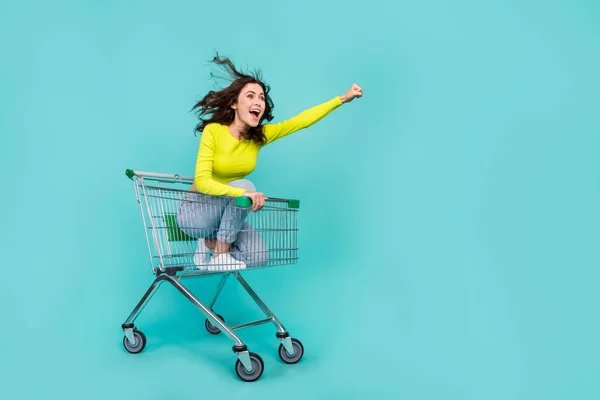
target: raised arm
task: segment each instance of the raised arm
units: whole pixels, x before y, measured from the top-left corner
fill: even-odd
[[[216,132],[213,132],[209,123],[202,132],[195,171],[194,181],[195,187],[198,192],[215,196],[219,196],[223,195],[236,197],[241,195],[247,190],[234,187],[215,181],[212,177],[215,149],[216,148],[215,141]]]
[[[267,138],[267,144],[271,143],[301,129],[307,128],[320,120],[345,102],[349,102],[358,97],[362,97],[362,90],[358,85],[354,84],[347,92],[326,102],[308,109],[293,117],[285,121],[275,124],[265,124],[264,131]]]

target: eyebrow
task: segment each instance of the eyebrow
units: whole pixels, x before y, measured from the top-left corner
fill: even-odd
[[[249,90],[245,93],[251,93],[255,94],[257,93],[251,90]],[[260,94],[264,96],[264,93],[262,93]]]

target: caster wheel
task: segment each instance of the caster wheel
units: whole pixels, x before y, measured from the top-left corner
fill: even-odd
[[[131,344],[125,335],[123,342],[125,348],[129,353],[136,354],[141,352],[145,348],[146,342],[146,338],[144,334],[140,331],[134,328],[133,332],[135,343]]]
[[[208,332],[212,334],[218,334],[221,332],[219,328],[215,326],[207,319],[206,318],[205,325],[205,326]],[[224,319],[221,315],[217,314],[217,315],[224,323]]]
[[[243,380],[247,382],[251,382],[255,381],[260,378],[263,372],[264,368],[264,363],[260,356],[257,354],[250,352],[249,354],[253,369],[251,371],[247,371],[246,369],[239,359],[237,361],[235,367],[237,375]]]
[[[302,358],[304,353],[304,349],[302,344],[298,339],[292,338],[291,340],[294,351],[294,355],[290,355],[282,344],[280,344],[279,351],[279,356],[285,363],[290,364],[294,364],[298,362]]]

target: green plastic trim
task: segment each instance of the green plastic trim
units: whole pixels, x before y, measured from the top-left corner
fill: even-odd
[[[168,240],[171,241],[196,241],[196,239],[188,235],[181,230],[177,222],[177,214],[165,214],[164,219],[166,227]]]
[[[126,174],[130,179],[134,179],[133,178],[135,175],[134,171],[130,169],[127,169],[125,173],[126,173]]]
[[[248,197],[242,196],[240,196],[236,198],[236,206],[241,207],[251,207],[252,205],[252,200]],[[298,209],[300,205],[300,200],[291,199],[287,200],[288,206],[288,208]]]
[[[252,204],[251,198],[243,196],[240,196],[236,198],[236,206],[241,207],[250,207]]]

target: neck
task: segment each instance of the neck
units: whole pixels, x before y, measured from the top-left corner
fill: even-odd
[[[231,134],[238,140],[240,140],[245,137],[245,135],[248,131],[249,130],[249,126],[248,126],[237,118],[235,118],[233,122],[228,126],[228,128]]]

